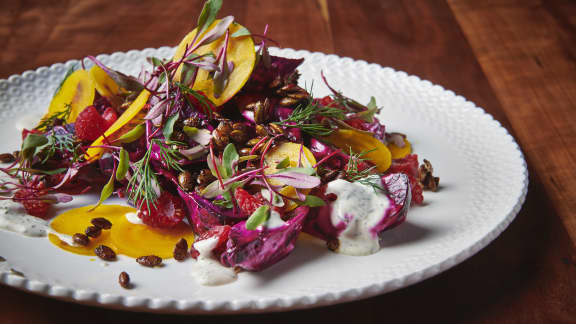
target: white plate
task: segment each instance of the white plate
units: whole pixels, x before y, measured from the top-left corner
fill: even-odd
[[[94,258],[70,254],[51,245],[47,239],[26,238],[0,230],[0,255],[6,258],[12,267],[24,273],[26,278],[3,272],[0,279],[5,284],[40,294],[88,304],[157,312],[216,313],[278,311],[339,303],[373,296],[411,285],[448,269],[468,258],[484,247],[502,232],[515,217],[525,198],[527,186],[526,165],[519,147],[503,127],[489,115],[469,101],[427,81],[377,65],[331,55],[286,49],[273,49],[273,54],[307,59],[301,68],[303,84],[311,85],[314,79],[314,95],[319,96],[329,93],[320,80],[320,70],[324,71],[333,87],[362,102],[367,102],[373,95],[383,108],[381,118],[388,130],[406,133],[420,157],[430,160],[441,179],[441,190],[436,193],[425,192],[426,206],[411,209],[405,224],[387,233],[387,247],[378,253],[367,257],[354,257],[335,254],[307,239],[300,240],[296,249],[288,258],[262,273],[240,273],[238,282],[220,287],[204,287],[197,285],[188,272],[192,260],[182,263],[169,262],[163,269],[145,269],[126,257],[105,265]],[[15,121],[26,115],[43,112],[67,69],[78,61],[70,61],[12,76],[7,80],[0,80],[0,151],[11,151],[19,146],[19,135],[14,127]],[[98,56],[104,63],[128,73],[136,74],[147,56],[169,57],[174,49],[166,47]],[[116,283],[120,271],[128,271],[137,288],[125,291]],[[72,205],[82,204],[84,197]]]

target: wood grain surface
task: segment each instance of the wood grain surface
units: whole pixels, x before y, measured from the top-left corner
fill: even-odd
[[[450,89],[481,106],[503,123],[517,139],[526,155],[531,176],[527,201],[517,218],[499,238],[475,256],[449,271],[416,285],[389,294],[355,302],[323,308],[277,314],[248,315],[225,317],[158,315],[115,311],[73,304],[28,294],[8,287],[0,287],[0,323],[61,323],[71,321],[85,323],[120,322],[198,323],[235,321],[255,323],[333,322],[372,323],[394,322],[473,323],[576,323],[576,173],[573,166],[576,159],[576,2],[567,0],[361,0],[233,0],[225,1],[222,15],[232,14],[252,31],[262,31],[267,23],[271,24],[270,34],[281,46],[336,54],[377,63],[414,74]],[[176,44],[195,22],[202,1],[104,0],[61,1],[51,0],[0,0],[0,79],[42,66],[95,54]]]

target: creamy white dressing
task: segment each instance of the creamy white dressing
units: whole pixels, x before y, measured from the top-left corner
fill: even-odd
[[[390,205],[390,199],[383,193],[375,193],[371,187],[357,183],[351,183],[342,179],[338,179],[328,184],[326,193],[332,193],[336,194],[338,198],[332,204],[331,222],[335,226],[345,222],[346,228],[339,234],[339,247],[337,252],[342,254],[359,256],[372,254],[380,250],[379,239],[371,233],[371,228],[377,225]]]
[[[32,237],[46,237],[50,229],[47,221],[27,214],[22,206],[19,204],[10,200],[4,200],[0,200],[0,228],[9,231]]]
[[[15,128],[20,132],[24,129],[33,129],[38,124],[41,119],[43,115],[40,113],[30,113],[28,114],[23,116],[17,120],[15,124]]]
[[[125,216],[127,221],[133,224],[144,224],[142,220],[138,217],[137,212],[128,212],[130,213],[126,213]]]
[[[191,274],[201,285],[214,286],[230,283],[237,279],[237,275],[233,268],[224,267],[219,261],[215,259],[212,251],[218,242],[218,237],[212,237],[205,240],[198,241],[194,243],[194,248],[199,252],[199,256],[197,257],[197,261],[193,266]]]

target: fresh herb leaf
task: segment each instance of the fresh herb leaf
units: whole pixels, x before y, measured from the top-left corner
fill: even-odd
[[[236,170],[236,164],[239,158],[239,154],[237,152],[234,144],[230,143],[225,147],[223,152],[222,161],[223,169],[220,169],[221,175],[224,179],[228,178],[232,176]]]
[[[29,133],[24,140],[21,149],[21,153],[24,159],[29,159],[33,157],[39,150],[38,149],[49,142],[48,138],[42,135],[37,134]]]
[[[60,120],[64,123],[66,123],[66,121],[69,117],[71,113],[71,104],[67,103],[66,102],[64,110],[58,111],[47,117],[42,119],[39,124],[35,128],[35,129],[44,131],[45,130],[49,127],[53,126],[56,120]]]
[[[284,169],[290,166],[290,161],[289,157],[286,157],[281,161],[276,165],[277,170],[278,169]]]
[[[222,5],[222,0],[209,0],[205,2],[205,3],[201,12],[198,20],[197,35],[199,35],[203,32],[214,22],[219,11]]]
[[[316,171],[314,168],[310,167],[293,167],[289,168],[286,168],[282,169],[276,173],[291,172],[301,173],[307,175],[313,175],[317,172]]]
[[[256,209],[250,216],[245,223],[246,229],[250,230],[254,230],[268,219],[270,214],[270,209],[268,205],[263,205]]]
[[[91,209],[88,211],[92,211],[99,207],[103,202],[111,196],[114,190],[114,181],[115,177],[114,173],[113,173],[110,178],[106,185],[103,188],[101,192],[100,198],[97,204]]]
[[[174,130],[174,126],[179,117],[179,113],[176,113],[168,117],[163,129],[163,134],[165,138],[166,141],[169,142]]]
[[[356,113],[356,116],[362,119],[367,122],[371,122],[370,123],[374,122],[374,115],[378,112],[379,108],[377,107],[375,98],[372,96],[370,100],[370,101],[366,107],[367,109],[363,111]]]
[[[326,205],[325,201],[322,199],[316,196],[312,195],[307,195],[305,201],[300,204],[303,205],[311,207],[318,207]]]
[[[139,124],[126,133],[119,137],[116,141],[122,143],[131,143],[139,139],[145,132],[145,125],[143,124]]]
[[[348,181],[353,182],[357,182],[369,186],[373,188],[375,192],[382,191],[386,191],[381,185],[381,181],[379,176],[373,173],[373,170],[377,167],[373,166],[360,171],[359,167],[359,163],[367,160],[362,157],[375,150],[375,149],[358,153],[353,153],[350,147],[349,157],[350,155],[345,171],[345,177]]]
[[[77,66],[79,65],[75,64],[69,68],[66,73],[64,77],[61,82],[56,89],[53,95],[53,97],[57,95],[60,91],[61,90],[63,85],[68,78],[72,73],[74,73],[77,68]]]
[[[237,31],[232,34],[231,35],[232,38],[234,38],[246,36],[250,36],[251,34],[249,30],[245,27],[244,26],[240,26],[240,27]]]
[[[198,68],[196,65],[189,63],[183,62],[182,65],[181,77],[181,81],[183,84],[191,86],[194,82],[195,81],[195,77],[197,74]]]
[[[123,148],[122,148],[119,153],[119,163],[116,172],[116,180],[121,181],[124,179],[128,170],[130,165],[129,156],[128,152]]]
[[[289,128],[298,128],[307,133],[314,136],[325,136],[330,134],[333,130],[330,124],[320,123],[316,122],[318,117],[323,117],[331,119],[344,120],[346,116],[343,110],[339,108],[323,106],[316,104],[310,99],[306,104],[302,104],[295,108],[294,110],[288,118],[281,122],[276,122],[281,126]]]

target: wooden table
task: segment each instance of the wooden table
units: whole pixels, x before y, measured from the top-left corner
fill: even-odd
[[[271,23],[271,37],[280,41],[280,46],[337,54],[393,67],[432,81],[468,98],[491,113],[514,134],[526,155],[531,174],[529,193],[524,207],[512,225],[495,241],[477,255],[443,274],[411,287],[382,296],[336,306],[278,314],[240,316],[234,319],[223,317],[187,317],[144,314],[107,310],[63,302],[32,295],[8,287],[0,287],[0,323],[52,323],[73,320],[83,323],[101,323],[103,319],[124,321],[198,322],[239,320],[260,323],[309,321],[367,323],[400,322],[488,322],[509,323],[576,322],[576,173],[572,165],[576,160],[576,2],[567,0],[362,0],[318,0],[230,1],[225,3],[222,15],[232,14],[252,31],[262,31],[266,23]],[[45,65],[95,54],[176,44],[196,20],[200,1],[112,1],[0,0],[0,78]]]

